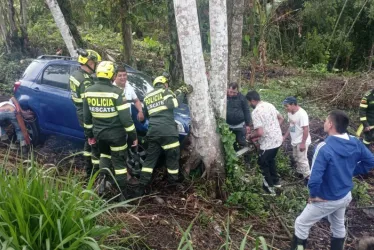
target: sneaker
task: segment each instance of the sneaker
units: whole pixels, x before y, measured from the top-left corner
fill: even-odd
[[[280,181],[278,181],[274,183],[274,187],[277,188],[281,188],[282,187]]]
[[[263,183],[263,188],[265,192],[265,194],[263,195],[276,196],[276,191],[275,193],[274,187],[269,187],[264,184]]]

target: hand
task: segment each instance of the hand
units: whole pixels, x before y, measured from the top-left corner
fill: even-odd
[[[138,120],[140,121],[144,121],[144,116],[143,111],[139,111],[137,117]]]
[[[306,146],[305,143],[301,143],[299,146],[300,153],[301,152],[302,152],[306,150]]]
[[[311,197],[308,199],[308,203],[319,202],[324,202],[327,201],[318,197],[312,198]]]
[[[252,129],[248,126],[246,126],[246,134],[250,134],[251,130]]]
[[[138,139],[137,139],[133,141],[133,145],[130,147],[136,147],[138,144]]]
[[[184,84],[186,85],[181,86],[177,91],[179,91],[185,94],[189,94],[193,92],[193,87],[190,85]]]
[[[89,145],[93,145],[96,144],[96,139],[94,138],[88,138],[88,143]]]
[[[364,128],[365,133],[366,132],[369,132],[371,130],[370,126],[368,126]]]

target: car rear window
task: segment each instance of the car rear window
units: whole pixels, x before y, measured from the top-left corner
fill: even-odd
[[[26,69],[21,78],[22,79],[26,80],[30,80],[35,79],[38,74],[40,71],[40,70],[46,62],[40,61],[33,61]]]
[[[151,84],[152,81],[150,77],[144,74],[140,73],[132,73],[128,72],[128,80],[130,84],[133,88],[139,100],[143,101],[144,98],[147,93],[153,90],[153,88]]]

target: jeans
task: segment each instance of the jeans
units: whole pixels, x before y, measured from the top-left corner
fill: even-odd
[[[296,145],[298,146],[293,146],[293,157],[296,163],[296,169],[297,173],[302,174],[305,179],[307,177],[311,174],[308,158],[307,156],[308,148],[310,144],[306,144],[306,147],[304,151],[302,153],[299,148],[300,144]]]
[[[346,232],[344,222],[345,211],[352,199],[351,192],[349,192],[346,196],[341,199],[335,201],[315,202],[307,204],[307,205],[299,217],[298,216],[295,222],[295,234],[298,238],[303,240],[308,238],[310,228],[317,222],[321,219],[327,216],[331,226],[330,226],[333,238],[343,238],[346,236]]]
[[[0,121],[2,122],[6,120],[10,121],[14,127],[17,139],[21,144],[25,144],[25,140],[20,127],[17,120],[16,115],[16,113],[11,111],[1,111],[0,114]],[[2,131],[5,131],[5,127],[1,127]]]
[[[276,165],[275,158],[278,151],[279,147],[277,148],[270,149],[264,150],[260,150],[260,152],[258,160],[258,164],[259,164],[262,171],[262,173],[264,177],[264,185],[267,187],[273,187],[275,183],[279,182],[279,177],[278,177]]]

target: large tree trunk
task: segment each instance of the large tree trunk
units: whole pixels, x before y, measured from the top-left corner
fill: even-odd
[[[369,57],[368,70],[369,71],[371,71],[374,58],[374,42],[373,42],[370,53]]]
[[[179,43],[178,39],[178,35],[176,23],[175,16],[173,1],[174,0],[168,0],[168,12],[169,34],[170,43],[169,66],[169,73],[171,77],[171,83],[174,84],[178,83],[179,81],[183,79],[183,72],[182,61]]]
[[[210,84],[209,88],[214,110],[217,117],[224,119],[226,119],[227,86],[228,72],[228,41],[227,18],[226,0],[210,0],[209,5],[210,30],[211,44],[211,59]],[[237,42],[234,46],[238,46]],[[238,59],[240,61],[240,54]],[[239,66],[237,62],[237,66]],[[241,38],[240,43],[241,45]]]
[[[124,51],[124,59],[127,64],[132,65],[133,40],[132,37],[132,28],[130,20],[128,20],[128,16],[129,4],[127,0],[120,0],[120,5],[121,25],[121,30],[122,40]]]
[[[79,30],[78,32],[77,26],[74,21],[73,14],[70,1],[64,0],[57,0],[57,2],[60,8],[62,13],[65,18],[66,22],[75,41],[77,46],[83,48],[85,47],[85,44],[83,40],[80,35]]]
[[[240,84],[241,79],[240,60],[242,52],[242,38],[243,22],[244,4],[244,0],[232,0],[232,11],[230,16],[231,20],[230,22],[229,47],[230,51],[229,56],[229,82],[235,82]]]
[[[27,21],[28,23],[27,14],[27,1],[25,0],[20,0],[20,7],[21,23],[20,28],[21,26],[22,35],[23,37],[27,37]]]
[[[10,37],[13,38],[17,36],[17,31],[18,33],[17,27],[15,21],[15,14],[14,1],[12,0],[8,0],[8,13],[9,31]]]
[[[205,168],[204,176],[211,178],[224,175],[224,163],[222,150],[219,136],[216,132],[216,122],[214,116],[209,93],[208,81],[206,75],[206,69],[204,60],[200,34],[196,3],[194,0],[174,0],[174,5],[179,39],[183,65],[184,78],[186,83],[192,85],[194,90],[189,96],[188,100],[190,109],[191,121],[191,142],[194,153],[200,157],[204,164]]]
[[[75,51],[76,45],[76,43],[67,24],[63,15],[57,2],[57,0],[45,0],[50,10],[58,28],[62,36],[66,46],[69,52],[72,57],[77,56],[76,49]]]
[[[254,51],[255,47],[256,47],[254,23],[255,25],[255,12],[256,14],[255,8],[255,4],[256,6],[255,0],[249,0],[249,20],[250,18],[249,25],[250,47],[250,58],[251,56],[250,65],[250,73],[251,71],[250,78],[250,87],[254,87],[255,78],[256,72],[256,57]]]
[[[11,51],[9,40],[7,29],[4,16],[3,17],[4,10],[3,6],[0,5],[0,24],[1,36],[6,48],[7,52],[8,53],[12,52]]]

